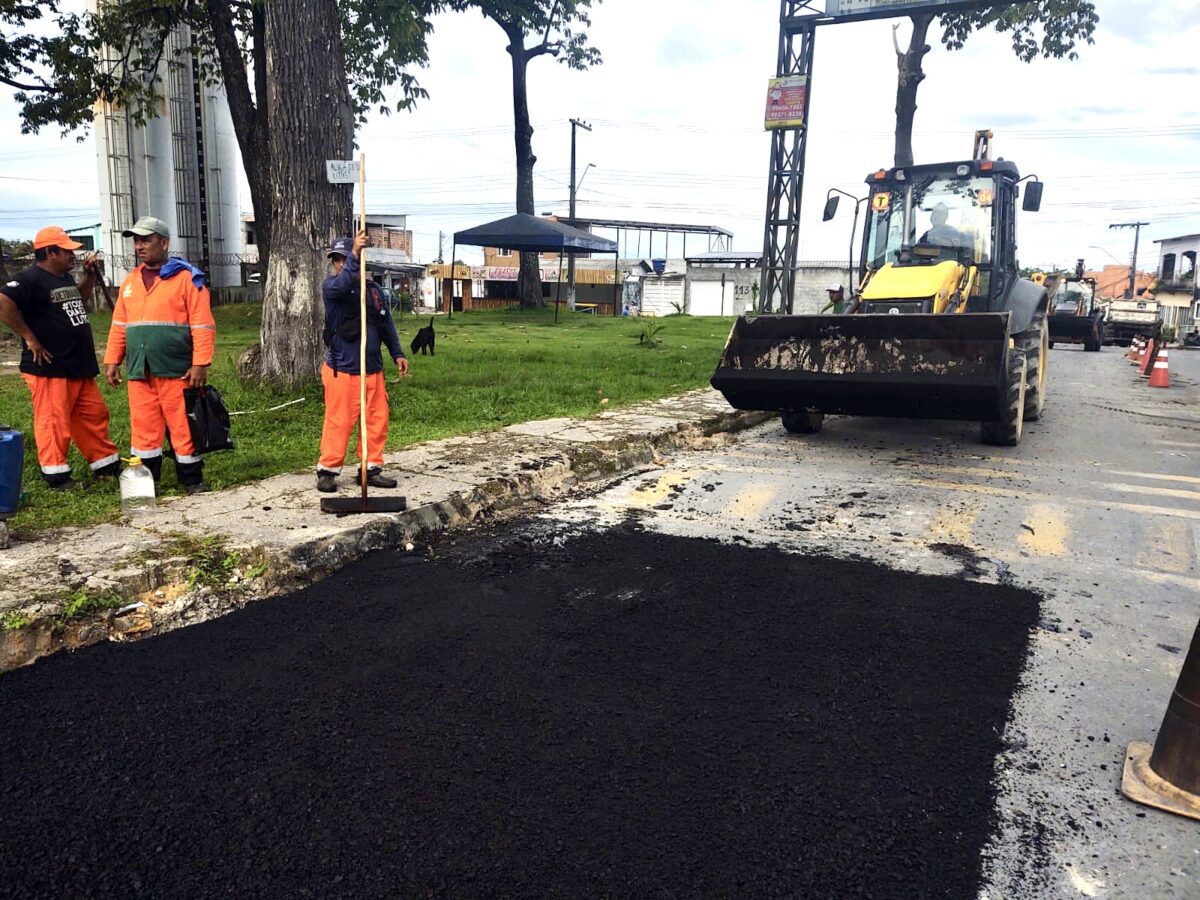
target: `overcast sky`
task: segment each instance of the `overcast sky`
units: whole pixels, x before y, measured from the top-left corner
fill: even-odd
[[[967,158],[975,128],[995,129],[995,152],[1047,182],[1042,213],[1025,215],[1019,228],[1022,265],[1070,265],[1083,256],[1091,267],[1129,259],[1134,234],[1107,228],[1112,223],[1144,220],[1141,266],[1157,266],[1156,239],[1200,231],[1200,0],[1098,0],[1100,23],[1095,45],[1082,47],[1080,61],[1018,62],[1005,36],[982,32],[953,54],[937,44],[926,60],[927,81],[921,86],[914,141],[917,162]],[[605,0],[594,9],[591,42],[605,57],[601,67],[576,73],[544,56],[530,64],[530,103],[537,163],[535,189],[538,212],[567,213],[570,117],[589,120],[595,131],[579,133],[579,168],[595,163],[579,190],[580,216],[719,226],[733,232],[735,250],[761,250],[770,139],[761,127],[767,79],[774,74],[779,0]],[[474,12],[436,19],[429,64],[418,76],[431,95],[416,112],[373,117],[358,137],[368,156],[368,210],[409,215],[419,261],[436,257],[438,237],[513,212],[515,188],[509,60],[502,31]],[[892,162],[896,69],[889,21],[821,28],[817,39],[800,258],[841,260],[847,256],[851,218],[848,208],[831,224],[819,220],[827,187],[861,193],[866,174]],[[43,224],[82,225],[99,220],[93,143],[76,144],[52,134],[19,136],[15,103],[5,94],[0,114],[11,125],[0,153],[0,237],[26,237]],[[627,255],[638,252],[634,235]]]

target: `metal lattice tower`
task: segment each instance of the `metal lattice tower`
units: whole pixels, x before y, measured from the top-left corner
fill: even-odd
[[[762,287],[759,300],[759,312],[792,312],[793,307],[804,167],[808,128],[808,108],[812,90],[813,49],[817,16],[807,0],[781,0],[781,8],[777,76],[803,76],[807,78],[804,122],[803,127],[773,130],[764,236]]]

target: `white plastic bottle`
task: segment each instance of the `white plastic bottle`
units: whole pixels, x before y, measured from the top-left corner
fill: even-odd
[[[154,480],[152,474],[139,458],[133,457],[125,460],[127,467],[120,473],[119,480],[122,512],[129,515],[136,515],[153,511],[156,505]]]

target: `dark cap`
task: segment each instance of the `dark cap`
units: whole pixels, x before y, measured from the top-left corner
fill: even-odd
[[[348,257],[352,254],[353,246],[353,240],[348,237],[339,237],[333,241],[327,254],[327,258],[331,258],[335,256]]]

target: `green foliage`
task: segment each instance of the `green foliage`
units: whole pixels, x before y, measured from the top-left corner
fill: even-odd
[[[601,56],[598,50],[588,46],[585,29],[591,25],[589,11],[593,0],[457,0],[453,5],[458,9],[476,7],[487,17],[496,22],[511,37],[517,34],[539,36],[542,42],[526,50],[530,56],[547,53],[572,69],[582,70],[601,63]]]
[[[190,66],[192,52],[200,52],[203,77],[210,82],[220,80],[213,28],[219,12],[231,24],[242,52],[242,63],[252,68],[265,67],[266,47],[254,45],[253,12],[266,3],[287,0],[256,0],[256,5],[240,0],[129,0],[105,4],[99,14],[63,12],[59,0],[36,4],[27,0],[0,0],[0,83],[18,89],[15,98],[21,108],[22,132],[36,132],[46,125],[60,125],[66,133],[92,123],[95,98],[107,98],[124,106],[136,123],[154,116],[161,63]],[[392,84],[400,87],[396,109],[403,109],[427,95],[407,68],[425,64],[431,15],[448,5],[438,0],[349,0],[339,4],[345,62],[351,95],[360,121],[373,109],[391,111],[385,92]],[[191,28],[191,42],[171,47],[168,37],[179,25]]]
[[[1038,57],[1078,59],[1077,47],[1080,42],[1094,44],[1094,32],[1099,19],[1094,3],[1087,0],[1042,0],[1038,2],[1000,5],[942,15],[939,20],[943,28],[942,41],[947,48],[953,50],[961,49],[971,33],[991,27],[999,33],[1010,35],[1014,54],[1023,61],[1029,62]]]
[[[10,610],[0,615],[0,627],[6,633],[10,633],[18,631],[32,623],[32,619],[27,615],[23,613]]]
[[[612,408],[680,393],[706,385],[729,330],[729,320],[685,316],[671,319],[671,342],[656,353],[643,353],[639,335],[651,320],[581,314],[564,316],[556,326],[553,311],[469,312],[437,317],[437,356],[415,356],[409,378],[388,385],[391,419],[387,451],[393,452],[420,442],[506,427],[521,422],[566,416],[586,417]],[[218,329],[216,353],[209,380],[220,389],[230,410],[242,413],[231,420],[238,450],[211,454],[205,460],[205,479],[216,491],[278,474],[315,469],[324,413],[321,386],[314,383],[291,392],[238,381],[235,362],[244,349],[259,339],[260,307],[234,304],[214,308]],[[93,481],[85,461],[72,448],[70,461],[81,488],[67,493],[48,490],[40,475],[34,446],[29,392],[13,367],[0,367],[0,421],[10,422],[26,434],[24,482],[30,498],[9,522],[16,534],[34,539],[42,529],[116,521],[120,516],[119,488],[114,480]],[[111,415],[111,435],[123,453],[128,451],[130,431],[125,387],[114,389],[100,384]],[[404,317],[396,322],[405,346],[428,318]],[[182,494],[169,461],[157,490],[161,496]],[[109,314],[92,313],[91,318],[98,348],[103,346],[109,327]],[[176,556],[209,555],[210,548],[180,546]],[[270,408],[301,398],[305,401],[273,412]],[[11,344],[0,344],[0,354],[16,352]],[[388,380],[395,372],[388,361]],[[316,490],[309,499],[316,508]]]
[[[125,604],[125,598],[112,589],[97,591],[82,588],[64,595],[62,608],[52,619],[56,626],[61,627],[74,620],[107,610],[117,608]]]
[[[667,326],[660,323],[651,322],[647,322],[641,332],[639,339],[639,345],[647,349],[659,349],[663,344],[665,340],[660,336]]]

